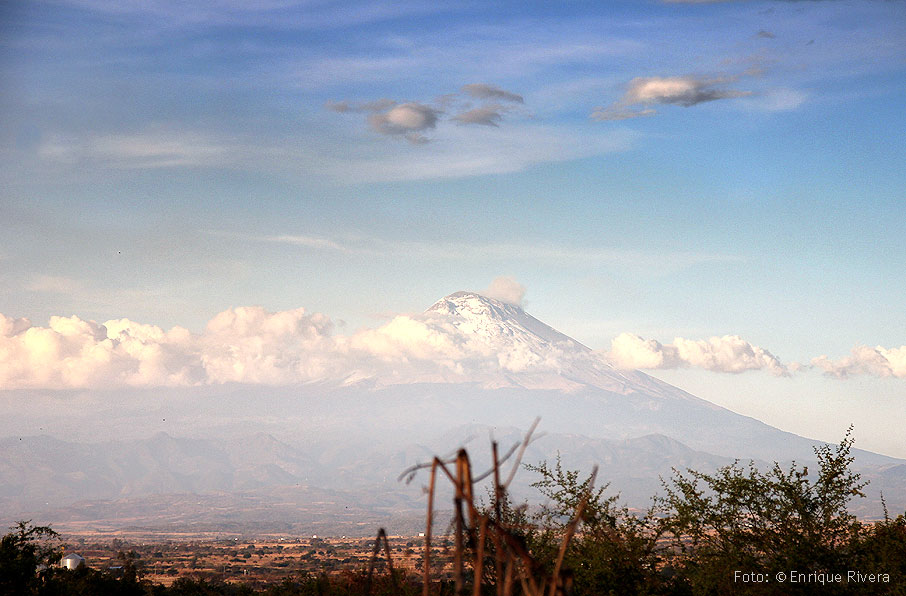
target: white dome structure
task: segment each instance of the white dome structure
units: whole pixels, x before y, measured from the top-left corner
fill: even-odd
[[[61,567],[71,570],[75,570],[81,565],[85,565],[85,559],[80,555],[75,553],[71,553],[63,557],[60,562]]]

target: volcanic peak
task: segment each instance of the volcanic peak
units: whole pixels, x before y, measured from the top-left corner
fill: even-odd
[[[427,309],[426,315],[439,314],[445,316],[462,332],[467,334],[481,336],[488,340],[498,340],[505,339],[511,342],[533,345],[537,347],[547,344],[553,344],[562,350],[581,352],[591,352],[587,347],[527,314],[520,306],[508,303],[473,292],[459,291],[444,297]]]

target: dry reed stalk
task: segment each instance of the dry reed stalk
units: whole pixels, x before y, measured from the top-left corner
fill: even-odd
[[[498,445],[496,441],[492,441],[492,446],[494,494],[494,499],[495,521],[500,523],[502,516],[502,489],[500,479],[500,464],[498,456]],[[500,579],[503,575],[504,560],[499,541],[494,533],[493,540],[495,547],[495,560],[496,588],[497,596],[504,596],[505,582],[501,582]]]
[[[423,588],[423,596],[429,596],[430,586],[430,546],[432,527],[433,507],[438,459],[434,458],[432,462],[429,487],[425,538],[423,564],[424,569]]]
[[[395,590],[399,593],[399,586],[396,575],[393,568],[391,553],[388,539],[384,529],[380,528],[377,535],[369,565],[366,581],[365,591],[366,596],[370,596],[371,592],[372,580],[374,568],[380,549],[381,540],[383,539],[385,555],[387,562],[388,568]]]
[[[456,596],[469,596],[465,575],[466,555],[472,553],[471,566],[473,573],[472,596],[480,596],[485,566],[486,546],[489,538],[494,546],[494,565],[497,596],[512,596],[518,582],[526,596],[558,596],[569,592],[571,576],[561,568],[567,549],[580,523],[593,488],[597,468],[593,471],[587,491],[578,505],[562,539],[552,574],[545,573],[522,541],[503,520],[503,507],[508,489],[516,474],[539,421],[537,418],[521,442],[513,446],[502,458],[498,458],[498,444],[492,441],[493,468],[473,479],[470,461],[466,449],[460,449],[454,459],[433,458],[430,464],[418,464],[405,471],[400,477],[411,481],[418,470],[430,467],[424,551],[423,596],[431,596],[431,546],[435,497],[438,471],[442,472],[454,487],[454,588]],[[492,475],[494,485],[494,501],[491,514],[480,512],[475,503],[474,486],[476,482]],[[378,535],[368,577],[368,590],[370,595],[371,575],[382,536],[391,576],[393,572],[387,535],[381,530]],[[516,457],[507,479],[501,482],[501,465],[515,453]],[[446,465],[455,464],[454,474]],[[394,587],[399,588],[394,575]]]

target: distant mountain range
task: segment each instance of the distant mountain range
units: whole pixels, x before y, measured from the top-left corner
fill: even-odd
[[[72,530],[94,527],[195,528],[308,533],[371,534],[378,524],[396,523],[402,532],[417,529],[423,505],[420,478],[409,487],[396,479],[405,468],[466,444],[479,467],[488,464],[488,438],[491,434],[504,446],[517,441],[536,415],[545,434],[531,445],[524,460],[530,464],[560,456],[568,467],[589,470],[599,464],[601,478],[631,506],[644,507],[673,468],[710,471],[735,459],[807,463],[814,460],[812,447],[819,442],[788,433],[715,405],[640,372],[618,370],[599,354],[526,314],[521,308],[473,293],[460,292],[441,299],[417,319],[432,332],[443,360],[432,370],[407,371],[396,368],[293,386],[271,387],[231,385],[193,389],[118,390],[115,409],[38,412],[23,428],[45,419],[54,427],[117,429],[129,424],[131,440],[98,440],[103,430],[94,431],[95,440],[64,440],[43,434],[0,438],[0,522],[26,518]],[[856,468],[873,484],[855,510],[864,515],[878,515],[881,490],[892,512],[906,510],[906,461],[856,450]],[[531,497],[531,473],[520,473],[516,496]]]

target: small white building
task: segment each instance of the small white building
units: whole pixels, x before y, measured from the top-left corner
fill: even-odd
[[[71,553],[61,558],[60,565],[62,567],[71,570],[75,570],[81,565],[85,565],[85,559],[77,553]]]

